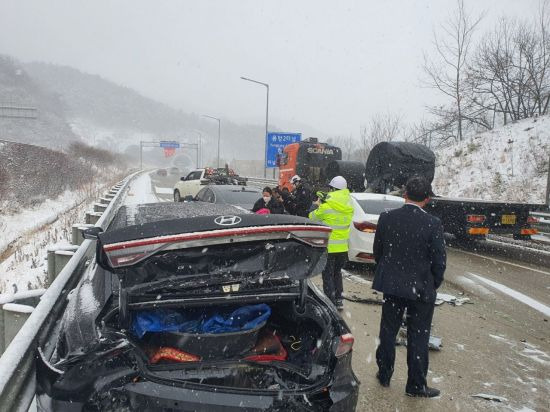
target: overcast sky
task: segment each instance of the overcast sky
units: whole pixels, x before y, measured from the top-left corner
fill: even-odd
[[[424,113],[424,105],[435,102],[436,96],[432,91],[420,87],[422,52],[430,50],[433,31],[456,6],[456,0],[372,0],[344,1],[176,0],[93,0],[86,1],[0,0],[0,53],[12,55],[25,61],[37,60],[72,66],[135,89],[145,95],[187,110],[262,125],[265,114],[265,88],[240,80],[240,76],[248,76],[270,84],[270,115],[278,126],[284,128],[286,119],[301,122],[328,133],[357,135],[360,126],[377,112],[399,112],[408,122],[417,121]],[[489,28],[501,15],[528,16],[536,12],[540,0],[466,0],[466,7],[476,13],[485,10],[487,14],[482,29]]]

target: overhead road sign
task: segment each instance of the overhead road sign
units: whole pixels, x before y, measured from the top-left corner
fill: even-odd
[[[267,142],[266,168],[277,168],[277,158],[281,156],[283,152],[284,147],[292,143],[296,143],[301,141],[301,133],[271,132],[267,134]]]
[[[167,148],[175,149],[180,148],[180,144],[178,142],[174,141],[159,141],[160,147]]]

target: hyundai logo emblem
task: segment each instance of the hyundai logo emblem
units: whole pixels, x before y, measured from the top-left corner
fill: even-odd
[[[230,226],[239,224],[242,220],[239,216],[218,216],[214,221],[217,225],[226,226]]]

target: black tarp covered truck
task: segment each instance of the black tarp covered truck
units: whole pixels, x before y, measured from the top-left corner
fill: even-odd
[[[492,200],[484,200],[435,196],[426,207],[427,211],[441,219],[446,232],[463,239],[482,238],[489,234],[510,234],[519,239],[529,239],[531,234],[536,234],[537,230],[531,226],[530,211],[539,209],[541,205]],[[367,191],[378,193],[389,193],[402,190],[408,178],[415,175],[425,176],[432,183],[435,172],[435,155],[430,149],[423,145],[406,142],[383,142],[378,144],[372,149],[366,162],[365,177],[367,184]]]

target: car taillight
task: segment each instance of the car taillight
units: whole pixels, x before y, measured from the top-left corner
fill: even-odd
[[[352,350],[354,342],[354,338],[352,334],[348,333],[340,336],[337,348],[335,354],[336,357],[340,357],[348,353]]]
[[[541,221],[537,218],[533,216],[528,216],[527,221],[528,224],[536,224],[540,222]]]
[[[368,233],[372,233],[376,232],[377,225],[373,223],[369,222],[353,222],[355,228],[363,232]]]
[[[484,215],[467,215],[467,221],[470,223],[482,223],[486,220],[486,216]]]

